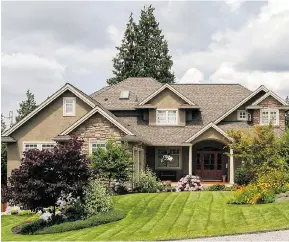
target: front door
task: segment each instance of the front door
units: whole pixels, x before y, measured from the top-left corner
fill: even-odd
[[[201,178],[203,180],[222,180],[222,176],[224,173],[223,171],[224,167],[224,156],[222,152],[210,151],[201,151],[197,153],[197,161],[196,159],[197,165],[197,173]]]

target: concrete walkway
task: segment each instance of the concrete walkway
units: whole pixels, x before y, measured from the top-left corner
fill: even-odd
[[[188,242],[193,241],[191,242],[198,241],[246,241],[289,241],[289,230],[281,230],[283,231],[279,231],[260,233],[245,234],[241,235],[225,236],[206,238],[195,239],[187,240],[182,240],[182,242]]]

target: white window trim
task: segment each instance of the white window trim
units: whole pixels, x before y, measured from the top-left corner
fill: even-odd
[[[75,116],[76,114],[76,97],[64,97],[63,100],[63,116]],[[66,100],[72,100],[73,102],[73,109],[72,113],[67,113],[66,110]]]
[[[156,109],[156,125],[161,126],[175,126],[179,124],[179,114],[178,109]],[[166,124],[158,123],[158,111],[176,111],[176,123],[174,124],[164,123]],[[166,119],[167,119],[168,119],[168,115],[166,115]],[[167,121],[169,120],[167,120],[165,120]]]
[[[105,140],[98,140],[92,139],[90,140],[89,141],[89,155],[92,155],[92,145],[95,144],[105,144],[106,146],[107,141]]]
[[[261,109],[260,112],[260,125],[269,125],[267,124],[263,124],[262,115],[263,111],[268,111],[268,116],[269,122],[270,124],[271,117],[270,119],[271,112],[276,112],[276,123],[278,124],[273,124],[273,126],[277,126],[281,125],[279,123],[279,109],[275,108],[263,108],[265,109]]]
[[[237,110],[237,120],[240,121],[247,121],[248,119],[248,112],[245,110]],[[245,114],[245,118],[240,118],[240,114],[241,112],[245,112],[246,116]]]
[[[182,168],[182,147],[175,147],[172,146],[168,147],[156,147],[155,150],[155,170],[181,170]],[[165,149],[163,148],[172,149],[179,149],[179,166],[177,167],[158,167],[158,150],[161,149]]]
[[[37,149],[42,150],[42,145],[45,144],[52,144],[56,145],[56,142],[54,141],[24,141],[22,147],[22,154],[25,150],[26,143],[27,144],[35,144],[37,145]]]

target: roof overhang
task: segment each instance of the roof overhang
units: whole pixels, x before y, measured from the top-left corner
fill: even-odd
[[[200,130],[195,134],[185,141],[186,143],[190,143],[191,142],[197,138],[211,128],[215,129],[218,132],[226,138],[231,141],[232,141],[232,138],[224,131],[220,128],[218,127],[213,123],[209,123],[209,124]]]
[[[139,103],[139,106],[145,105],[145,104],[161,92],[166,89],[168,89],[174,93],[190,105],[195,105],[194,103],[170,85],[169,84],[165,84],[162,86]]]
[[[1,136],[1,142],[6,143],[14,143],[17,141],[15,139],[9,136]]]
[[[239,103],[229,110],[216,120],[215,119],[214,124],[218,124],[220,122],[229,115],[243,105],[257,94],[261,91],[263,91],[267,93],[269,90],[263,85],[260,86],[260,87],[253,92],[247,97],[244,99]]]
[[[288,103],[287,104],[285,100],[284,100],[275,93],[271,91],[270,91],[268,92],[260,98],[253,103],[252,105],[257,105],[267,98],[267,97],[271,96],[272,97],[278,101],[283,105],[286,105],[287,107]]]
[[[133,135],[128,135],[121,137],[120,141],[121,139],[121,141],[125,141],[133,143],[136,143],[143,142],[143,140],[137,136]]]
[[[65,92],[68,91],[72,92],[74,94],[79,98],[89,105],[89,106],[93,108],[97,105],[94,103],[86,97],[79,91],[71,85],[68,83],[67,83],[55,93],[44,101],[34,110],[24,118],[14,125],[3,134],[4,136],[8,136],[11,134],[20,127],[31,118],[47,106],[53,101]]]
[[[53,140],[57,142],[67,142],[72,139],[71,138],[69,135],[59,135],[57,136],[56,137],[51,140]]]
[[[158,106],[150,105],[139,105],[141,106],[136,106],[135,109],[156,109],[157,107]]]
[[[133,111],[136,109],[134,108],[106,108],[110,111]]]
[[[245,108],[246,109],[251,109],[249,110],[255,109],[253,110],[257,109],[261,109],[264,107],[257,105],[250,105]]]
[[[97,106],[89,112],[65,130],[60,134],[61,136],[66,135],[67,135],[81,124],[91,117],[93,115],[96,113],[98,113],[104,117],[116,126],[126,134],[129,135],[135,135],[120,123],[113,117],[100,108],[100,107]]]
[[[193,106],[195,105],[183,105],[178,107],[180,108],[178,109],[200,109],[200,106],[195,106],[197,105]]]

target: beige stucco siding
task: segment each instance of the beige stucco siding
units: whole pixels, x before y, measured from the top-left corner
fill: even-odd
[[[209,129],[199,136],[194,140],[192,142],[193,145],[201,141],[208,140],[213,140],[221,142],[225,144],[228,144],[228,139],[221,134],[219,132],[212,128]]]
[[[83,138],[84,142],[83,147],[83,151],[88,154],[89,152],[89,140],[105,141],[106,140],[110,138],[114,138],[114,139],[118,140],[123,136],[126,134],[113,124],[100,114],[96,113],[91,117],[74,130],[70,133],[71,136],[75,136]]]
[[[178,109],[181,105],[185,104],[185,101],[171,91],[166,89],[160,93],[149,102],[150,105],[156,106],[157,109]],[[149,115],[149,125],[156,125],[156,110],[150,110]],[[183,126],[184,125],[186,120],[185,115],[185,111],[183,110],[178,110],[179,121],[178,124]]]
[[[21,157],[22,156],[23,142],[32,141],[50,141],[71,125],[81,117],[91,110],[91,107],[84,102],[69,91],[67,91],[43,109],[19,128],[11,134],[11,138],[12,137],[18,141],[12,144],[8,144],[8,156],[7,161],[8,177],[11,173],[11,170],[19,166]],[[63,116],[63,97],[76,97],[76,116]]]

